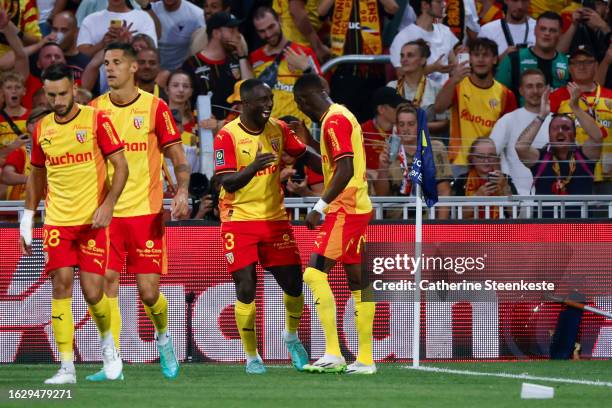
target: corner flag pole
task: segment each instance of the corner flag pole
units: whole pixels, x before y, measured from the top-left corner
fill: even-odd
[[[412,367],[419,367],[420,357],[420,320],[421,298],[420,284],[421,278],[421,262],[417,262],[415,270],[414,279],[415,286],[414,297],[413,324],[413,341],[412,352],[413,358]],[[423,204],[421,194],[422,187],[420,183],[416,183],[416,208],[415,231],[415,259],[421,256],[422,236],[422,212]]]

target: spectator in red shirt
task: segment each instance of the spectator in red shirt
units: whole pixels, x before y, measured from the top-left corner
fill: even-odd
[[[364,137],[364,143],[366,159],[366,168],[369,170],[377,170],[379,167],[379,157],[387,142],[387,138],[392,134],[396,119],[396,109],[398,105],[404,102],[403,98],[399,95],[395,89],[384,86],[374,91],[372,98],[372,106],[375,114],[374,118],[369,120],[361,125]]]

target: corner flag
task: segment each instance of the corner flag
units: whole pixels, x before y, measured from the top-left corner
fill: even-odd
[[[435,164],[427,124],[427,116],[424,110],[418,108],[417,113],[417,149],[413,159],[411,171],[409,175],[414,185],[418,184],[421,185],[425,202],[428,207],[433,207],[438,200]]]

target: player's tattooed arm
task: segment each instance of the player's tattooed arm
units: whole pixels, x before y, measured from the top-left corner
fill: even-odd
[[[522,131],[515,145],[515,149],[519,158],[524,165],[529,168],[535,165],[539,157],[539,153],[537,149],[532,146],[532,144],[546,118],[550,112],[550,103],[549,99],[550,93],[550,88],[547,88],[543,93],[541,97],[541,103],[539,115]]]
[[[92,228],[103,228],[108,226],[111,222],[115,204],[119,198],[126,184],[129,173],[128,165],[123,150],[121,150],[108,157],[108,160],[113,167],[114,171],[109,191],[100,207],[95,210],[92,221]]]
[[[189,214],[188,197],[188,188],[191,169],[188,163],[181,143],[177,143],[167,147],[164,152],[164,155],[168,157],[172,162],[174,170],[174,174],[177,181],[177,191],[172,201],[171,208],[171,214],[174,219],[181,219],[187,217]]]
[[[278,161],[278,156],[273,153],[262,153],[262,146],[260,142],[254,161],[241,171],[229,173],[224,173],[218,174],[220,181],[220,183],[227,192],[232,193],[246,186],[257,173],[258,172],[272,165]]]

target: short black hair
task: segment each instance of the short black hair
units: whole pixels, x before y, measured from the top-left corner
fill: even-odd
[[[467,45],[470,53],[474,52],[480,49],[491,51],[495,56],[499,56],[498,50],[498,46],[496,42],[488,38],[484,37],[476,37],[478,38],[469,39]]]
[[[431,4],[431,1],[433,0],[409,0],[409,2],[413,9],[417,17],[421,15],[422,14],[422,10],[421,3],[424,2]]]
[[[254,89],[260,86],[266,86],[266,84],[262,81],[258,79],[254,78],[252,79],[248,79],[243,82],[240,86],[240,97],[242,101],[244,101],[248,99],[252,93]]]
[[[253,20],[258,20],[264,18],[267,13],[268,15],[268,13],[272,15],[276,21],[277,21],[281,20],[278,14],[272,7],[266,6],[259,6],[255,11],[253,15]]]
[[[543,19],[553,20],[558,22],[561,28],[563,25],[563,20],[561,16],[558,13],[550,11],[546,11],[538,16],[536,22],[538,22]]]
[[[55,63],[46,68],[42,73],[41,78],[43,82],[47,80],[52,81],[56,81],[60,80],[64,78],[68,78],[72,82],[74,82],[74,75],[73,71],[69,66],[64,63]]]
[[[120,50],[124,52],[124,54],[131,58],[131,59],[136,60],[137,58],[137,54],[133,46],[129,43],[116,42],[112,42],[106,46],[104,51],[105,53],[112,50]]]
[[[299,77],[295,83],[293,88],[294,92],[317,91],[325,90],[322,78],[316,74],[304,74]]]

